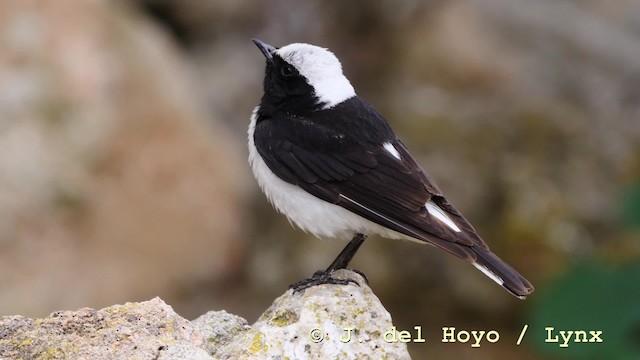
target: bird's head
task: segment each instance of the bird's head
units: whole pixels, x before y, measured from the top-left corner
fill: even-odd
[[[274,106],[280,109],[293,112],[302,111],[310,111],[330,108],[354,96],[355,92],[353,87],[343,73],[341,64],[334,54],[325,48],[303,43],[293,43],[280,48],[276,48],[256,39],[252,39],[266,58],[266,67],[264,83],[264,94],[262,102],[262,106]]]

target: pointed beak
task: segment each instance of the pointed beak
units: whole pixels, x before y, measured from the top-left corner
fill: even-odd
[[[252,40],[264,55],[268,62],[272,62],[273,56],[276,50],[276,48],[257,39],[253,38]]]

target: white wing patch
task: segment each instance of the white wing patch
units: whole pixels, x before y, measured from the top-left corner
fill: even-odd
[[[397,150],[391,143],[387,142],[383,144],[384,149],[388,152],[393,156],[399,160],[403,160],[402,159],[399,152]]]
[[[460,228],[452,221],[440,207],[433,202],[434,201],[429,200],[426,204],[426,208],[430,215],[431,215],[441,222],[443,223],[456,232],[461,232]]]

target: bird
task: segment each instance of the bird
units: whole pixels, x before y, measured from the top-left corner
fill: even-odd
[[[273,206],[299,228],[320,238],[351,239],[330,266],[291,286],[296,292],[321,284],[345,284],[350,281],[330,276],[337,270],[345,269],[368,235],[378,235],[386,238],[409,240],[434,246],[468,262],[517,298],[523,299],[535,290],[530,282],[492,252],[467,219],[450,203],[431,177],[416,160],[380,113],[358,95],[344,74],[339,59],[326,48],[304,43],[294,43],[277,48],[257,39],[252,39],[266,60],[263,93],[259,104],[252,112],[248,129],[249,164],[260,188]]]

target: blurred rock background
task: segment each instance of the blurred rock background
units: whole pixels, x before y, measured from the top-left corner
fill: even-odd
[[[625,359],[640,355],[640,289],[640,193],[640,3],[631,0],[537,1],[513,0],[443,1],[234,1],[230,0],[34,1],[0,1],[0,313],[41,317],[55,310],[105,306],[160,296],[188,319],[212,309],[225,309],[252,321],[291,283],[327,265],[345,244],[317,240],[293,228],[270,207],[251,176],[246,160],[246,129],[250,112],[260,99],[264,60],[249,39],[254,36],[276,46],[305,41],[334,50],[356,90],[384,115],[455,205],[472,221],[493,249],[532,281],[538,290],[524,303],[512,298],[471,267],[429,247],[370,238],[352,264],[368,274],[372,287],[401,329],[422,324],[428,343],[409,345],[414,358],[534,359],[576,358],[597,352],[598,358]],[[561,353],[544,342],[544,326],[606,328],[610,345],[567,349]],[[502,341],[475,349],[466,344],[441,344],[441,327],[500,331]],[[514,344],[524,323],[532,324],[531,334],[519,348]]]

